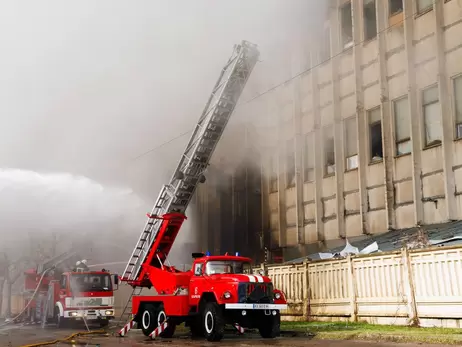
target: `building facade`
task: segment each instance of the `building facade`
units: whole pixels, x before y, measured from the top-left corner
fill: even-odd
[[[251,212],[247,218],[259,219],[261,229],[248,231],[260,236],[260,249],[251,248],[257,255],[265,247],[290,259],[344,243],[345,238],[353,239],[414,226],[462,219],[462,100],[462,2],[457,0],[334,0],[329,3],[325,24],[313,35],[301,35],[301,40],[282,51],[286,57],[284,69],[291,77],[270,90],[266,78],[274,69],[262,63],[254,73],[246,97],[258,94],[237,113],[250,124],[254,135],[248,146],[258,149],[258,160],[249,163],[261,166],[259,216]],[[227,135],[235,138],[239,128],[234,126]],[[222,158],[229,155],[221,148],[216,156]]]

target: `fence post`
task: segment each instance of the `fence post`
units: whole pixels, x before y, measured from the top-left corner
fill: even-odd
[[[410,325],[417,326],[419,325],[419,321],[417,311],[417,307],[415,299],[415,287],[413,274],[412,270],[411,259],[408,248],[406,247],[402,248],[403,272],[403,278],[406,295],[407,301],[408,312],[409,320]]]
[[[309,261],[305,259],[304,263],[304,267],[303,286],[303,296],[304,314],[304,321],[309,321],[310,319],[310,296],[311,288],[310,290],[309,271]]]
[[[356,285],[356,281],[354,269],[353,259],[350,254],[347,255],[348,269],[348,287],[350,295],[350,310],[351,320],[354,322],[358,321],[357,320],[357,300]]]

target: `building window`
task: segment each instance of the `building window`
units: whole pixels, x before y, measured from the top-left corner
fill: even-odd
[[[392,16],[393,16],[399,13],[403,12],[403,0],[389,0],[389,15]]]
[[[277,157],[278,156],[274,155],[270,158],[270,164],[269,162],[270,170],[270,191],[271,193],[279,191],[278,190],[278,168]]]
[[[315,180],[314,159],[314,149],[315,151],[314,145],[315,141],[314,134],[313,132],[305,135],[304,148],[304,159],[303,163],[304,171],[304,182],[311,182]]]
[[[443,131],[441,118],[441,113],[439,101],[438,90],[438,86],[433,86],[426,89],[422,91],[422,105],[424,121],[425,135],[425,147],[441,144],[442,140],[442,135]]]
[[[460,76],[454,79],[454,89],[455,109],[455,115],[456,139],[461,139],[462,137],[462,76]]]
[[[323,152],[324,158],[324,175],[330,175],[335,174],[335,151],[334,140],[333,125],[323,128],[323,141],[324,147],[323,145],[324,154]]]
[[[344,122],[345,143],[346,155],[346,170],[350,170],[354,169],[358,167],[358,159],[357,136],[357,127],[356,116],[346,119]]]
[[[287,187],[291,187],[295,185],[295,153],[294,140],[292,139],[293,140],[288,140],[286,144],[286,169]]]
[[[320,41],[320,48],[319,55],[320,63],[324,62],[330,59],[331,55],[331,52],[330,29],[328,26],[324,31],[322,39]]]
[[[368,110],[369,128],[370,155],[371,162],[383,161],[383,152],[382,135],[381,112],[380,106],[374,109],[369,111]]]
[[[400,155],[407,154],[411,152],[411,142],[410,138],[411,130],[410,126],[409,109],[408,97],[407,96],[394,101],[393,100],[394,123],[395,133],[395,137],[396,155]]]
[[[417,0],[416,2],[417,10],[417,14],[421,14],[425,12],[430,11],[433,7],[433,0]]]
[[[353,36],[352,13],[352,7],[351,1],[346,4],[342,6],[340,10],[341,22],[341,33],[342,45],[344,49],[351,47],[353,44]]]
[[[376,0],[364,0],[364,37],[365,41],[374,39],[377,35],[377,29],[376,6]]]

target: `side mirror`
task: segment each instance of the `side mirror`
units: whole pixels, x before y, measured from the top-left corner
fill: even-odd
[[[117,287],[113,289],[116,290],[118,289],[119,281],[119,276],[116,274],[113,275],[113,280],[114,286],[115,286]]]

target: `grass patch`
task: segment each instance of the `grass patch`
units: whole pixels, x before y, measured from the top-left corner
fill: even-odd
[[[412,342],[442,344],[462,344],[462,329],[432,328],[425,328],[401,326],[379,325],[375,325],[363,323],[315,322],[282,322],[281,329],[305,333],[315,334],[314,339],[347,340],[368,340],[394,342]]]

